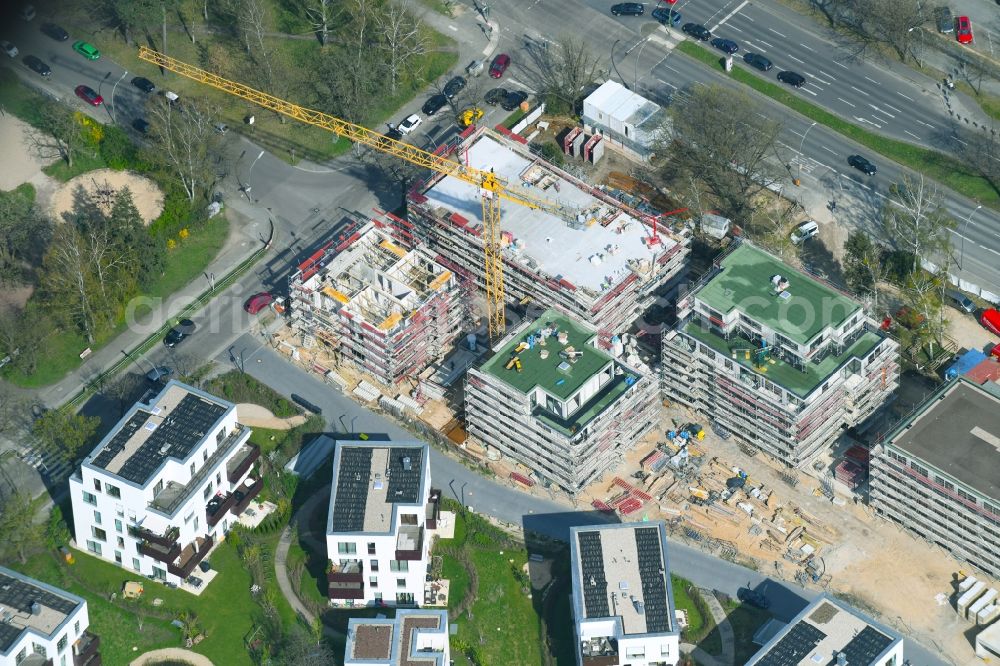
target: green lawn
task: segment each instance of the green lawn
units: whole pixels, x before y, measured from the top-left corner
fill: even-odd
[[[760,649],[752,643],[752,639],[757,630],[769,619],[773,617],[769,612],[739,602],[733,599],[723,599],[722,603],[734,633],[736,663],[744,663]],[[699,645],[711,654],[720,654],[722,645],[718,630],[714,627]]]
[[[253,403],[264,407],[271,411],[276,417],[285,418],[301,414],[301,410],[294,405],[290,400],[268,386],[258,381],[250,375],[234,370],[213,378],[208,382],[205,388],[210,392],[219,395],[232,402],[239,403]]]
[[[788,88],[764,79],[738,65],[727,75],[734,80],[745,84],[805,116],[836,131],[870,149],[909,168],[922,173],[964,195],[991,207],[1000,208],[1000,196],[987,180],[976,173],[964,162],[936,151],[915,146],[905,142],[886,138],[855,125],[791,92]],[[721,71],[722,58],[718,54],[686,39],[678,45],[677,50]]]
[[[696,643],[702,638],[713,623],[711,616],[705,617],[701,610],[702,604],[697,604],[694,596],[699,594],[690,582],[672,574],[671,581],[676,610],[687,610],[688,626],[683,632],[682,641]],[[709,626],[706,628],[706,620]]]

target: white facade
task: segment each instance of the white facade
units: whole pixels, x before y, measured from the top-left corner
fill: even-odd
[[[393,619],[382,618],[378,619],[352,618],[349,623],[343,666],[399,666],[404,663],[425,666],[449,666],[450,657],[447,610],[423,610],[401,609]]]
[[[328,593],[331,605],[418,605],[423,598],[424,584],[429,565],[430,541],[429,530],[435,529],[440,493],[430,489],[429,445],[418,442],[384,442],[338,441],[333,463],[333,478],[327,529],[327,546],[331,569],[328,575]]]
[[[571,607],[576,628],[576,654],[578,666],[595,662],[607,666],[674,666],[680,659],[680,631],[676,622],[667,551],[665,524],[661,521],[571,528],[571,562],[573,581]]]
[[[22,664],[41,664],[47,661],[58,666],[84,666],[99,663],[98,638],[88,633],[89,619],[87,604],[84,599],[0,566],[0,666],[16,666]]]
[[[645,160],[651,158],[656,147],[664,142],[669,125],[669,116],[662,107],[612,80],[607,80],[583,101],[583,121],[585,131],[589,134],[601,134],[612,147],[630,156]]]
[[[69,479],[77,547],[147,577],[179,585],[227,531],[262,487],[262,481],[249,473],[260,451],[248,442],[251,431],[236,421],[236,406],[173,380],[149,404],[137,403],[84,460],[78,472]]]

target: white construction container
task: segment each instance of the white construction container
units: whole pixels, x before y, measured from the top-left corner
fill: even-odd
[[[979,612],[995,601],[997,597],[997,589],[990,589],[971,605],[969,607],[966,616],[967,620],[976,621]]]
[[[1000,605],[993,603],[979,611],[976,618],[977,625],[982,626],[988,625],[1000,616]]]
[[[978,579],[973,576],[966,576],[963,580],[959,582],[958,588],[958,592],[959,596],[960,596],[969,590],[978,580]]]
[[[985,584],[980,581],[976,581],[973,586],[960,596],[957,602],[957,611],[962,617],[966,617],[968,608],[985,592],[986,588]]]

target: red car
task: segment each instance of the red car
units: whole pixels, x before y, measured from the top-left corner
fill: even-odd
[[[990,308],[983,311],[980,318],[980,323],[988,330],[1000,336],[1000,311],[994,308]]]
[[[245,302],[244,307],[245,311],[252,315],[258,313],[269,305],[273,300],[272,295],[266,292],[261,292],[252,296]]]
[[[103,103],[103,97],[91,88],[85,85],[80,85],[75,88],[75,94],[80,98],[91,105],[98,106]]]
[[[510,56],[506,54],[499,54],[493,61],[490,67],[489,74],[492,78],[498,79],[501,78],[504,73],[509,66],[511,61]]]
[[[959,43],[968,44],[973,42],[973,34],[970,19],[966,16],[959,16],[956,21],[956,38]]]

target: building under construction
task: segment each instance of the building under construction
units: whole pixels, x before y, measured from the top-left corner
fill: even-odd
[[[858,301],[816,278],[799,271],[751,244],[742,242],[716,263],[695,286],[677,298],[677,328],[664,335],[662,387],[666,398],[680,402],[714,420],[712,426],[726,430],[791,466],[802,466],[817,452],[833,443],[844,427],[856,426],[889,400],[898,384],[898,343],[883,334]]]
[[[405,378],[414,376],[446,353],[460,331],[461,311],[456,305],[457,283],[454,274],[439,263],[424,248],[405,248],[389,232],[372,222],[367,222],[326,246],[301,264],[290,279],[291,324],[302,336],[304,346],[323,345],[341,362],[349,363],[387,386],[394,386]]]
[[[503,342],[494,356],[477,369],[469,369],[466,387],[466,413],[468,434],[532,471],[532,475],[546,483],[553,483],[575,494],[619,462],[627,449],[653,428],[657,417],[657,385],[650,370],[638,358],[634,344],[625,344],[613,337],[611,355],[596,347],[597,331],[550,308],[535,322],[526,322]],[[534,483],[534,479],[522,478],[521,482]]]
[[[553,307],[600,330],[602,345],[607,349],[611,336],[626,331],[631,323],[654,302],[654,292],[683,274],[689,241],[686,233],[673,234],[652,216],[633,209],[532,154],[517,136],[506,139],[487,129],[471,129],[460,136],[456,147],[458,158],[475,168],[494,172],[510,184],[525,189],[533,196],[555,204],[559,212],[546,212],[503,200],[501,218],[505,288],[508,301],[533,301],[544,307]],[[481,194],[477,187],[452,177],[435,174],[412,189],[408,197],[410,231],[427,239],[442,263],[481,286],[484,282]]]

